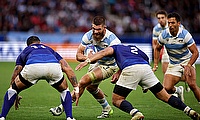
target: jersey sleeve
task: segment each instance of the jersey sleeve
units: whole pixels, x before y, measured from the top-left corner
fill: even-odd
[[[83,35],[81,42],[82,45],[85,46],[92,43],[91,42],[90,40],[92,36],[92,30],[91,30],[87,32]]]

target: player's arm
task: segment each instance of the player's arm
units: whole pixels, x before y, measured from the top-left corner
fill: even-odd
[[[112,55],[114,53],[114,49],[112,47],[108,47],[96,53],[89,57],[83,62],[78,65],[77,64],[76,70],[80,70],[84,67],[91,63],[95,63],[96,61],[101,59],[106,56]]]
[[[191,76],[191,68],[192,66],[195,62],[199,56],[199,52],[197,48],[195,43],[189,47],[188,48],[192,54],[192,55],[187,65],[183,66],[183,65],[180,66],[184,67],[184,72],[185,76]]]
[[[153,51],[156,47],[157,43],[157,39],[152,39],[152,45]]]
[[[188,65],[193,65],[196,61],[199,56],[199,52],[197,47],[195,43],[189,47],[189,49],[192,54],[192,55],[189,62],[188,61]]]
[[[78,82],[74,72],[72,68],[70,66],[66,61],[67,60],[61,59],[60,62],[62,70],[67,76],[67,77],[71,83],[73,87],[77,87],[78,86]]]
[[[14,84],[15,79],[19,74],[22,70],[23,68],[24,67],[20,65],[16,65],[15,67],[11,78],[10,87],[12,87],[13,82]],[[15,106],[15,110],[19,109],[20,101],[22,98],[22,96],[19,96],[17,95],[14,105]]]
[[[113,74],[112,78],[111,83],[115,84],[118,80],[121,73],[121,72],[120,68],[116,73]]]
[[[159,58],[160,52],[162,48],[162,45],[157,42],[157,44],[154,50],[154,62],[153,71],[155,72],[158,68]]]
[[[15,80],[15,79],[19,74],[22,70],[23,68],[24,67],[20,65],[16,65],[13,72],[11,79],[10,86],[12,86],[12,84]]]
[[[78,47],[76,55],[76,60],[80,62],[82,62],[86,60],[87,58],[88,57],[84,55],[84,51],[86,47],[81,44],[78,46]]]

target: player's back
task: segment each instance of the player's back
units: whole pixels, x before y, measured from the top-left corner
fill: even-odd
[[[61,58],[61,56],[57,54],[54,50],[49,47],[42,44],[35,44],[31,45],[25,48],[20,55],[17,60],[17,62],[22,63],[28,65],[28,64],[43,63],[59,63],[59,61]]]
[[[114,50],[114,56],[117,63],[121,70],[122,69],[123,69],[128,66],[138,64],[149,64],[149,59],[147,55],[142,51],[134,45],[126,45],[128,46],[122,45],[113,45],[115,46],[111,46]]]

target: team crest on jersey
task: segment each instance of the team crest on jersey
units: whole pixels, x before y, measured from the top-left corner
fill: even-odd
[[[183,39],[179,39],[178,42],[182,43],[183,41]]]

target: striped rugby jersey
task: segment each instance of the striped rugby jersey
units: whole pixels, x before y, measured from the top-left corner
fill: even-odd
[[[167,52],[169,56],[170,62],[172,64],[179,64],[184,61],[191,58],[191,54],[188,48],[189,47],[195,43],[195,42],[191,35],[187,30],[180,27],[179,26],[179,30],[176,37],[173,37],[170,33],[168,28],[161,33],[158,39],[159,44],[161,45],[165,45]]]
[[[106,28],[106,32],[103,38],[100,42],[95,41],[92,36],[93,31],[91,30],[85,33],[82,38],[81,44],[84,46],[91,44],[92,44],[96,47],[97,51],[103,50],[105,48],[109,46],[120,44],[121,44],[121,42],[115,34],[107,29]],[[114,57],[103,57],[102,59],[98,61],[99,64],[106,65],[114,65],[116,64],[115,61]]]

